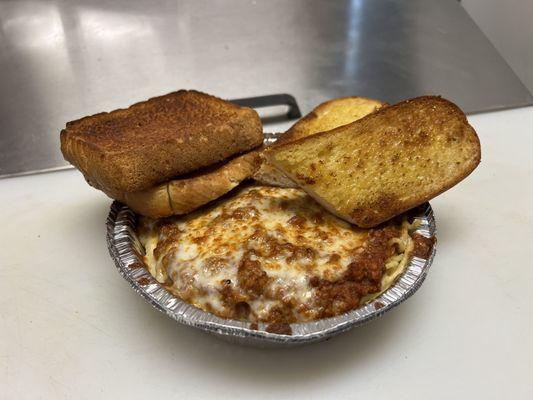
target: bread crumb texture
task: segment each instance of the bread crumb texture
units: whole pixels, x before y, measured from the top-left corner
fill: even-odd
[[[454,185],[467,176],[480,162],[480,143],[475,131],[468,123],[464,114],[456,105],[439,97],[427,96],[405,101],[393,106],[383,108],[351,124],[274,148],[268,155],[269,159],[327,208],[343,218],[363,227],[372,227],[435,196]]]

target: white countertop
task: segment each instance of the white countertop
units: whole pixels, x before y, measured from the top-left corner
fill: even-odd
[[[438,228],[438,252],[425,284],[412,298],[378,320],[326,342],[292,349],[258,349],[229,344],[196,330],[180,326],[142,300],[119,275],[106,249],[105,222],[111,201],[88,186],[78,172],[72,171],[0,180],[0,243],[0,399],[194,398],[287,398],[448,399],[452,398],[531,399],[533,360],[533,231],[533,107],[469,117],[482,142],[482,163],[466,181],[432,201]]]

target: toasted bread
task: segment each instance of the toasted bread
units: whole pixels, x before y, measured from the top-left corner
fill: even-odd
[[[360,97],[341,97],[322,103],[316,107],[308,114],[298,121],[280,137],[276,144],[288,143],[317,133],[327,131],[353,122],[377,110],[387,104],[377,100]]]
[[[265,156],[262,153],[260,154],[261,162],[259,167],[256,171],[253,176],[254,180],[261,184],[272,186],[289,188],[298,187],[298,185],[294,182],[280,170],[276,168],[267,160]]]
[[[456,105],[439,97],[427,96],[405,101],[390,107],[386,107],[351,124],[272,148],[266,154],[267,158],[332,213],[361,227],[373,227],[432,198],[453,186],[470,174],[480,162],[481,155],[479,139],[463,113]]]
[[[128,192],[120,194],[114,193],[108,193],[111,197],[121,200],[137,213],[152,218],[157,218],[188,213],[227,193],[244,180],[251,177],[253,173],[258,167],[260,161],[257,151],[252,151],[222,164],[199,172],[190,177],[173,180],[139,192]]]
[[[257,113],[252,109],[238,106],[231,103],[200,92],[182,90],[135,104],[128,108],[98,114],[67,123],[66,127],[61,133],[61,149],[65,158],[80,170],[91,185],[106,192],[134,192],[146,189],[175,177],[221,161],[239,153],[248,151],[261,144],[263,139],[261,122]]]
[[[274,145],[277,145],[294,141],[323,131],[327,131],[355,121],[377,110],[386,105],[380,101],[361,97],[343,97],[324,102],[315,108],[308,114],[298,121],[277,140]],[[268,163],[264,157],[260,167],[254,175],[254,179],[260,183],[274,186],[287,187],[293,187],[297,186],[294,182],[279,170]]]

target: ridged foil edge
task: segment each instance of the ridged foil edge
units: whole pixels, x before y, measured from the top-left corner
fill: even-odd
[[[174,296],[156,281],[145,267],[142,259],[143,247],[137,237],[136,229],[137,215],[126,206],[116,201],[112,205],[107,220],[107,243],[110,254],[119,272],[129,283],[133,289],[157,309],[182,324],[200,329],[230,341],[249,345],[264,346],[292,346],[325,340],[352,328],[360,326],[380,316],[392,309],[414,294],[423,283],[435,255],[436,245],[433,246],[431,253],[427,259],[412,257],[407,266],[405,271],[389,289],[371,302],[360,308],[339,316],[312,322],[291,324],[292,335],[275,334],[264,331],[266,324],[259,324],[258,330],[251,330],[248,322],[223,319],[199,309]],[[415,232],[427,237],[434,237],[436,233],[436,225],[432,209],[428,202],[414,210],[410,214],[421,223]]]

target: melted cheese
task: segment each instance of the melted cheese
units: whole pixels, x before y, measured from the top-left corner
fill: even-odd
[[[340,278],[345,272],[358,250],[363,247],[369,230],[359,229],[339,219],[326,211],[299,189],[266,187],[256,187],[243,188],[233,196],[217,203],[212,207],[178,218],[161,222],[143,219],[141,224],[140,239],[146,250],[145,261],[151,274],[161,283],[166,283],[171,291],[184,300],[200,308],[226,318],[235,317],[233,308],[228,305],[227,293],[232,292],[233,304],[240,299],[249,306],[249,320],[268,321],[271,313],[281,306],[292,308],[291,320],[302,321],[315,319],[317,312],[312,308],[316,289],[309,282],[313,277],[330,281]],[[400,266],[405,265],[404,251],[409,245],[408,225],[402,228],[402,236],[395,238],[399,251],[386,264],[387,271],[384,276],[384,285],[390,285],[401,271]],[[243,286],[239,270],[245,259],[267,274],[260,294],[252,293]],[[172,227],[172,231],[165,231],[162,225]]]

